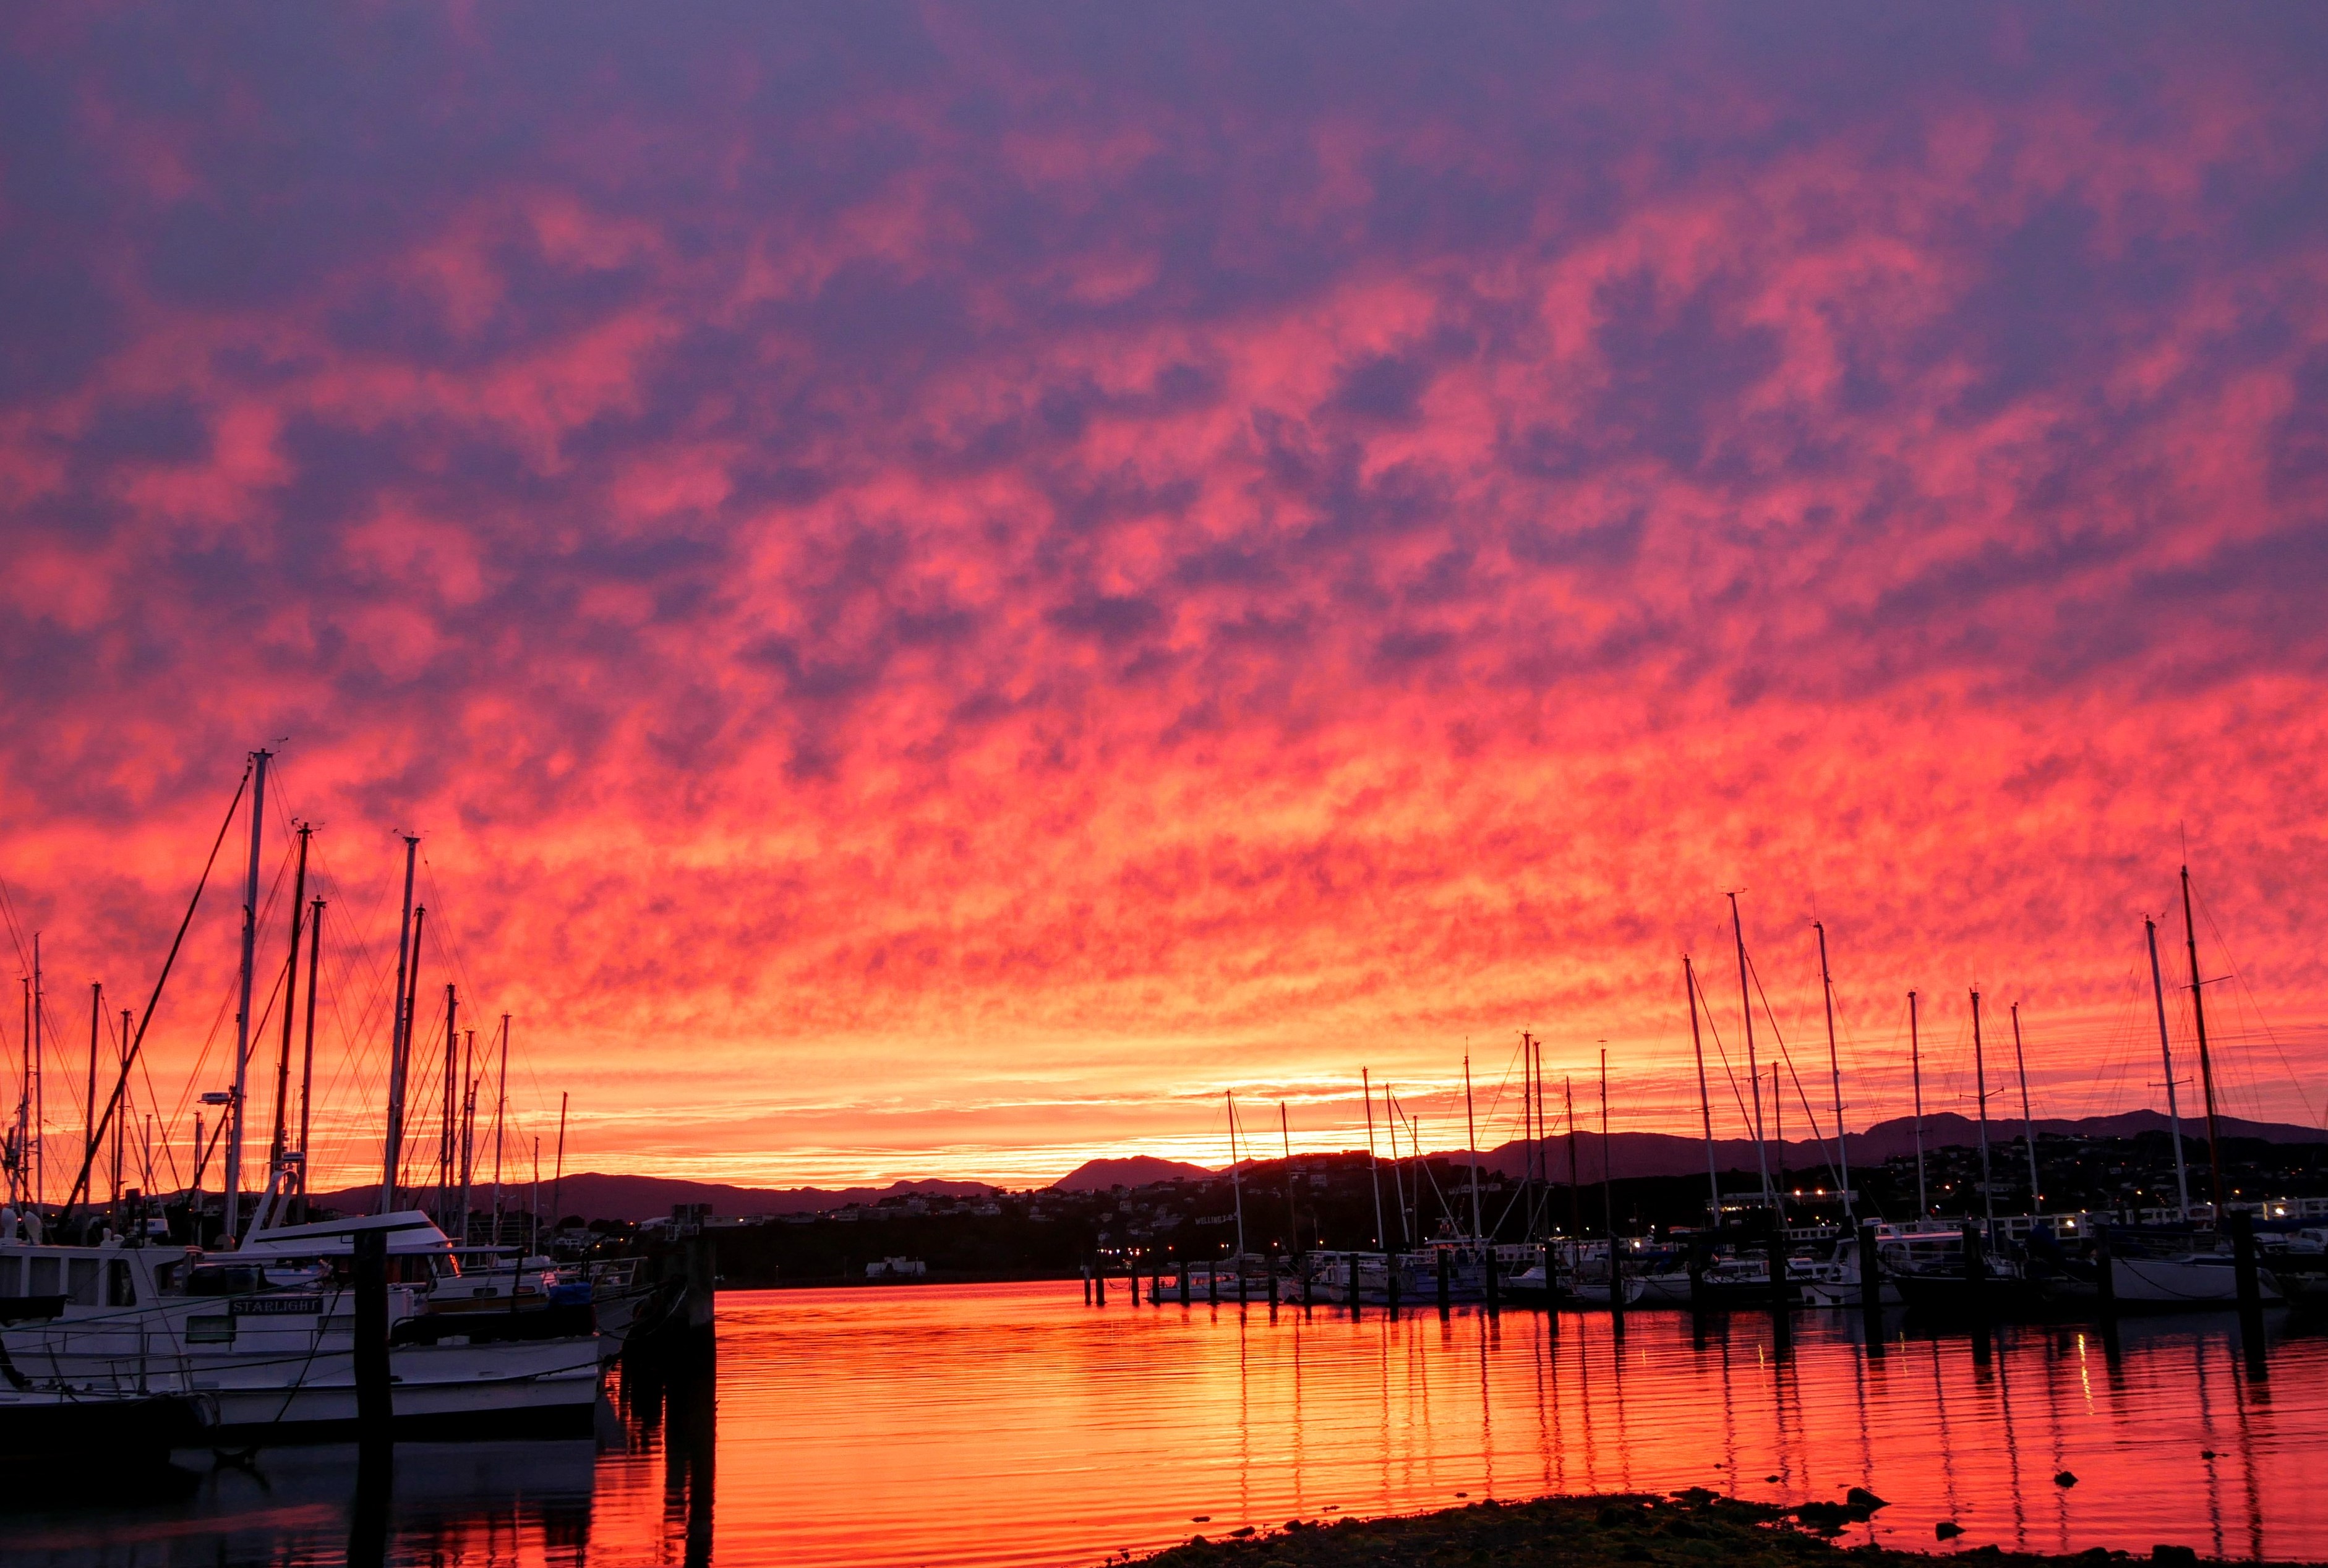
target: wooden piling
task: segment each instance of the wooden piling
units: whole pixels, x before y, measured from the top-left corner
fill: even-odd
[[[1450,1318],[1451,1311],[1451,1258],[1449,1251],[1444,1247],[1436,1249],[1438,1309],[1442,1320]]]
[[[1092,1269],[1086,1263],[1082,1268],[1083,1298],[1084,1306],[1092,1305]]]
[[[1191,1303],[1191,1291],[1188,1264],[1184,1260],[1178,1265],[1178,1302],[1185,1307]]]
[[[358,1231],[353,1237],[353,1282],[355,1293],[353,1364],[360,1437],[367,1443],[387,1440],[390,1432],[393,1416],[389,1351],[389,1324],[386,1230],[374,1228]]]
[[[1790,1344],[1791,1333],[1790,1306],[1786,1265],[1786,1237],[1783,1227],[1774,1224],[1767,1236],[1765,1244],[1766,1271],[1769,1288],[1769,1309],[1772,1323],[1774,1345],[1782,1349]]]
[[[1386,1252],[1383,1255],[1385,1267],[1386,1309],[1391,1319],[1395,1321],[1399,1311],[1401,1297],[1401,1274],[1396,1256]]]
[[[1093,1278],[1093,1300],[1094,1305],[1104,1307],[1106,1303],[1106,1266],[1104,1258],[1095,1255]]]
[[[2096,1301],[2106,1358],[2108,1363],[2115,1365],[2120,1354],[2113,1254],[2107,1224],[2098,1223],[2092,1238],[2091,1250],[2096,1270]]]
[[[1870,1357],[1881,1357],[1884,1351],[1882,1307],[1882,1264],[1876,1246],[1876,1227],[1872,1223],[1862,1223],[1858,1227],[1857,1244],[1860,1300],[1866,1351]]]
[[[2267,1374],[2257,1250],[2251,1212],[2239,1209],[2225,1215],[2233,1244],[2235,1287],[2247,1373],[2252,1380],[2262,1380]]]
[[[1610,1237],[1609,1274],[1610,1306],[1612,1331],[1620,1336],[1624,1330],[1625,1314],[1623,1256],[1620,1241],[1612,1232]]]

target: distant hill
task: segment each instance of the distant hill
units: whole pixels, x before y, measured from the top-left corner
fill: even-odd
[[[1702,1174],[1707,1164],[1704,1140],[1665,1134],[1619,1132],[1609,1138],[1609,1174],[1617,1178]],[[2145,1109],[2081,1119],[2034,1118],[2040,1136],[2127,1137],[2168,1131],[2168,1119],[2163,1112]],[[1887,1120],[1846,1135],[1845,1151],[1850,1161],[1874,1163],[1913,1153],[1916,1145],[1913,1118]],[[2220,1117],[2220,1127],[2223,1137],[2255,1138],[2276,1143],[2328,1143],[2328,1131],[2301,1125]],[[1977,1146],[1978,1124],[1956,1113],[1936,1113],[1924,1117],[1923,1145],[1927,1150]],[[1769,1144],[1769,1163],[1804,1173],[1822,1167],[1833,1158],[1832,1143],[1800,1139]],[[1751,1171],[1757,1164],[1751,1139],[1716,1139],[1713,1162],[1722,1171]],[[1596,1181],[1602,1175],[1601,1134],[1587,1128],[1576,1135],[1576,1165],[1582,1181]],[[1481,1153],[1482,1166],[1513,1177],[1525,1169],[1525,1143],[1516,1140]],[[1552,1179],[1565,1180],[1570,1153],[1567,1137],[1556,1134],[1545,1143]],[[1998,1118],[1989,1124],[1992,1148],[2019,1139],[2020,1120]],[[2185,1115],[2182,1123],[2185,1140],[2204,1140],[2204,1119]]]
[[[1211,1178],[1216,1172],[1197,1165],[1147,1156],[1091,1160],[1053,1184],[1051,1190],[1069,1193],[1105,1190],[1119,1185],[1131,1188],[1176,1180],[1199,1180]]]
[[[875,1202],[890,1196],[955,1197],[989,1195],[997,1190],[987,1183],[938,1180],[905,1180],[882,1187],[761,1189],[672,1179],[584,1172],[566,1175],[559,1190],[559,1206],[565,1215],[635,1222],[669,1215],[674,1204],[710,1204],[713,1215],[723,1218],[812,1212]],[[369,1210],[377,1189],[365,1188],[315,1195],[315,1203],[351,1212]],[[522,1208],[528,1198],[526,1186],[505,1186],[505,1202]],[[546,1212],[550,1200],[550,1184],[545,1181],[540,1192]]]

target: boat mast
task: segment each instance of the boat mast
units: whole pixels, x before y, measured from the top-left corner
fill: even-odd
[[[1521,1065],[1523,1163],[1522,1182],[1523,1216],[1522,1240],[1532,1237],[1535,1214],[1535,1114],[1531,1084],[1535,1042],[1530,1031],[1522,1031],[1522,1061]]]
[[[33,1036],[33,1016],[31,978],[28,975],[21,979],[23,1021],[20,1041],[22,1065],[19,1098],[11,1140],[9,1174],[9,1198],[12,1204],[21,1207],[30,1205],[29,1159],[30,1100],[33,1078],[32,1047]]]
[[[1579,1154],[1572,1088],[1572,1078],[1563,1073],[1564,1116],[1566,1124],[1570,1173],[1569,1190],[1571,1216],[1570,1235],[1582,1238]]]
[[[1548,1236],[1551,1228],[1549,1218],[1549,1159],[1547,1115],[1543,1079],[1542,1043],[1539,1040],[1535,1046],[1533,1069],[1537,1136],[1538,1204],[1534,1234],[1539,1237]]]
[[[1973,1036],[1976,1059],[1976,1081],[1978,1118],[1978,1144],[1984,1210],[1989,1230],[1994,1230],[1995,1215],[1991,1177],[1988,1125],[1985,1106],[1985,1069],[1980,1018],[1980,994],[1976,989],[1971,991]]]
[[[567,1091],[561,1091],[560,1112],[553,1173],[551,1213],[549,1218],[554,1231],[560,1217],[555,1212],[560,1204],[562,1187],[563,1146],[565,1139],[568,1095]]]
[[[493,1129],[493,1224],[491,1245],[501,1246],[503,1219],[502,1171],[511,1015],[506,1013],[502,1018],[499,1074]]]
[[[474,1029],[463,1030],[460,1174],[460,1198],[457,1210],[459,1246],[468,1246],[474,1177],[475,1115],[478,1082],[475,1068]]]
[[[1246,1246],[1242,1200],[1241,1170],[1236,1138],[1236,1121],[1232,1091],[1225,1090],[1232,1157],[1231,1171],[1234,1199],[1240,1273]]]
[[[457,1148],[456,1119],[458,1113],[457,1003],[455,985],[448,982],[445,988],[446,1020],[444,1063],[436,1218],[440,1229],[449,1229],[452,1192]]]
[[[1813,921],[1817,935],[1826,1029],[1829,1048],[1836,1133],[1838,1171],[1846,1222],[1850,1223],[1855,1213],[1848,1166],[1844,1122],[1844,1109],[1834,1017],[1831,975],[1823,922]]]
[[[120,1203],[125,1169],[125,1125],[130,1111],[130,1102],[126,1091],[120,1114],[113,1122],[113,1146],[111,1162],[111,1201],[116,1207]],[[117,1042],[117,1066],[125,1077],[127,1072],[133,1010],[126,1008],[121,1011],[121,1031]],[[141,1194],[150,1190],[148,1184],[140,1186]]]
[[[2223,1203],[2218,1117],[2208,1039],[2204,1020],[2201,981],[2192,919],[2188,865],[2180,869],[2195,1026],[2207,1125],[2213,1211],[2211,1217],[2219,1229],[2222,1223]]]
[[[1281,1126],[1285,1186],[1289,1212],[1289,1235],[1287,1255],[1289,1261],[1299,1253],[1299,1225],[1295,1188],[1295,1172],[1291,1162],[1290,1126],[1286,1105],[1281,1100]]]
[[[1720,1194],[1715,1150],[1712,1128],[1708,1084],[1704,1059],[1697,1000],[1697,988],[1691,957],[1685,954],[1685,987],[1689,1013],[1701,1105],[1702,1120],[1709,1182],[1709,1224],[1718,1227],[1720,1223]]]
[[[1473,1221],[1472,1238],[1475,1242],[1482,1239],[1478,1162],[1468,1050],[1463,1059],[1466,1101],[1467,1137],[1469,1157],[1472,1218]]]
[[[307,1218],[309,1184],[312,1162],[310,1136],[315,1015],[319,988],[320,939],[325,901],[319,896],[312,901],[309,928],[309,968],[301,1081],[298,1149],[300,1157],[296,1181],[299,1201],[298,1218],[303,1224]]]
[[[1387,1248],[1387,1235],[1384,1221],[1379,1182],[1379,1166],[1375,1150],[1371,1090],[1367,1069],[1362,1067],[1362,1096],[1365,1105],[1370,1180],[1376,1223],[1376,1239],[1379,1246]]]
[[[1611,1263],[1611,1291],[1616,1289],[1615,1258],[1617,1243],[1617,1235],[1613,1204],[1612,1164],[1606,1049],[1604,1045],[1600,1051],[1600,1084],[1603,1143],[1604,1227],[1610,1250]]]
[[[2174,1072],[2163,994],[2163,978],[2156,944],[2155,922],[2145,917],[2145,937],[2154,980],[2154,994],[2159,1028],[2170,1129],[2174,1154],[2178,1200],[2177,1219],[2187,1220],[2190,1205],[2184,1153],[2179,1115]]]
[[[45,1127],[44,996],[40,931],[33,932],[33,971],[32,980],[30,1112],[31,1117],[27,1137],[32,1157],[32,1200],[36,1211],[45,1196]]]
[[[386,1214],[394,1209],[404,1124],[405,1055],[408,1027],[407,979],[414,966],[413,892],[418,836],[404,835],[407,855],[399,929],[399,946],[392,1016],[389,1089],[381,1185],[377,1212]]]
[[[1787,1150],[1783,1134],[1783,1106],[1780,1060],[1774,1059],[1772,1066],[1771,1137],[1777,1154],[1779,1184],[1776,1195],[1778,1213],[1783,1228],[1786,1213]]]
[[[1755,1142],[1762,1195],[1766,1206],[1772,1203],[1775,1196],[1771,1183],[1760,1094],[1760,1077],[1753,1036],[1746,956],[1742,936],[1742,919],[1739,911],[1736,891],[1727,893],[1732,911],[1746,1046],[1754,1108],[1753,1135]]]
[[[250,814],[250,845],[248,863],[239,974],[235,1059],[227,1143],[222,1237],[229,1246],[235,1245],[239,1236],[239,1201],[247,1078],[251,1027],[250,1008],[253,985],[258,912],[258,891],[264,819],[263,807],[268,751],[263,749],[251,753],[255,772]]]
[[[289,1065],[294,1028],[300,937],[305,909],[305,885],[311,826],[303,822],[297,826],[298,847],[285,975],[285,993],[268,1168],[271,1185],[286,1153]],[[277,1201],[275,1211],[279,1215],[282,1208]]]
[[[1927,1190],[1925,1153],[1923,1144],[1923,1110],[1921,1098],[1918,1003],[1918,994],[1912,990],[1908,994],[1910,1015],[1914,1115],[1913,1129],[1919,1197],[1918,1218],[1920,1221],[1929,1217],[1929,1209]]]
[[[2038,1212],[2040,1199],[2038,1165],[2022,1037],[2016,1002],[2010,1008],[2020,1092],[2023,1106],[2024,1140],[2030,1169],[2031,1187],[2030,1212],[2032,1217]]]
[[[92,982],[89,1050],[88,1053],[85,1110],[84,1165],[94,1166],[99,1151],[96,1097],[97,1062],[102,1013],[102,982]]]
[[[1397,1148],[1398,1128],[1398,1113],[1390,1085],[1386,1082],[1384,1093],[1387,1134],[1392,1146],[1394,1201],[1402,1222],[1402,1246],[1411,1248],[1413,1245],[1412,1227],[1407,1206],[1406,1185],[1403,1181]]]

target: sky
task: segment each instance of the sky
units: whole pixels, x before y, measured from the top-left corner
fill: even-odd
[[[1294,1150],[1361,1145],[1360,1069],[1395,1087],[1424,1147],[1461,1146],[1466,1052],[1483,1143],[1512,1136],[1520,1031],[1596,1126],[1601,1049],[1616,1129],[1697,1126],[1684,954],[1704,966],[1717,1134],[1739,1130],[1743,1045],[1730,891],[1787,1060],[1789,1136],[1834,1115],[1814,919],[1828,938],[1847,1124],[1909,1113],[1911,988],[1928,1109],[1973,1110],[1969,993],[1981,990],[1993,1115],[2019,1115],[2007,1010],[2018,1004],[2038,1115],[2164,1104],[2144,918],[2157,918],[2178,1080],[2194,1071],[2177,865],[2190,863],[2224,1109],[2318,1125],[2328,1112],[2323,735],[2328,718],[2328,14],[2314,7],[1998,6],[52,6],[0,23],[0,866],[14,941],[42,932],[53,1127],[79,1123],[91,981],[141,1012],[251,750],[268,746],[258,993],[284,962],[292,820],[311,821],[326,947],[317,1051],[316,1181],[376,1173],[402,841],[421,835],[423,1039],[441,1043],[447,978],[491,1078],[511,1015],[506,1158],[552,1162],[563,1094],[567,1166],[786,1184],[927,1175],[1046,1181],[1094,1153],[1226,1159],[1228,1124]],[[247,827],[233,827],[149,1030],[132,1106],[182,1174],[202,1094],[229,1081]]]

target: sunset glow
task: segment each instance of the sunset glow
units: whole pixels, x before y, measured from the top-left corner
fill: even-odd
[[[22,939],[38,929],[57,1047],[48,1120],[77,1130],[91,982],[141,1010],[249,751],[272,747],[267,880],[310,819],[327,914],[317,1184],[375,1178],[403,831],[424,835],[423,1054],[449,979],[480,1041],[510,1013],[516,1125],[548,1162],[568,1093],[567,1168],[784,1185],[938,1175],[1043,1182],[1100,1153],[1227,1161],[1226,1089],[1296,1150],[1364,1146],[1359,1069],[1400,1087],[1429,1147],[1460,1147],[1467,1050],[1489,1143],[1517,1135],[1506,1078],[1521,1029],[1584,1089],[1606,1042],[1618,1130],[1698,1128],[1682,957],[1693,954],[1733,1052],[1740,991],[1724,892],[1740,889],[1755,965],[1814,1106],[1828,1112],[1814,918],[1831,940],[1851,1125],[1907,1112],[1905,993],[1922,993],[1929,1106],[1970,1113],[1968,991],[2021,1008],[2038,1115],[2164,1103],[2143,919],[2157,919],[2178,1050],[2190,1013],[2175,869],[2189,862],[2226,1112],[2319,1125],[2328,1115],[2328,12],[1949,9],[1510,10],[493,7],[27,12],[0,35],[0,875]],[[230,833],[134,1091],[180,1149],[230,1049],[242,852]],[[261,975],[282,964],[289,872],[267,910]]]

